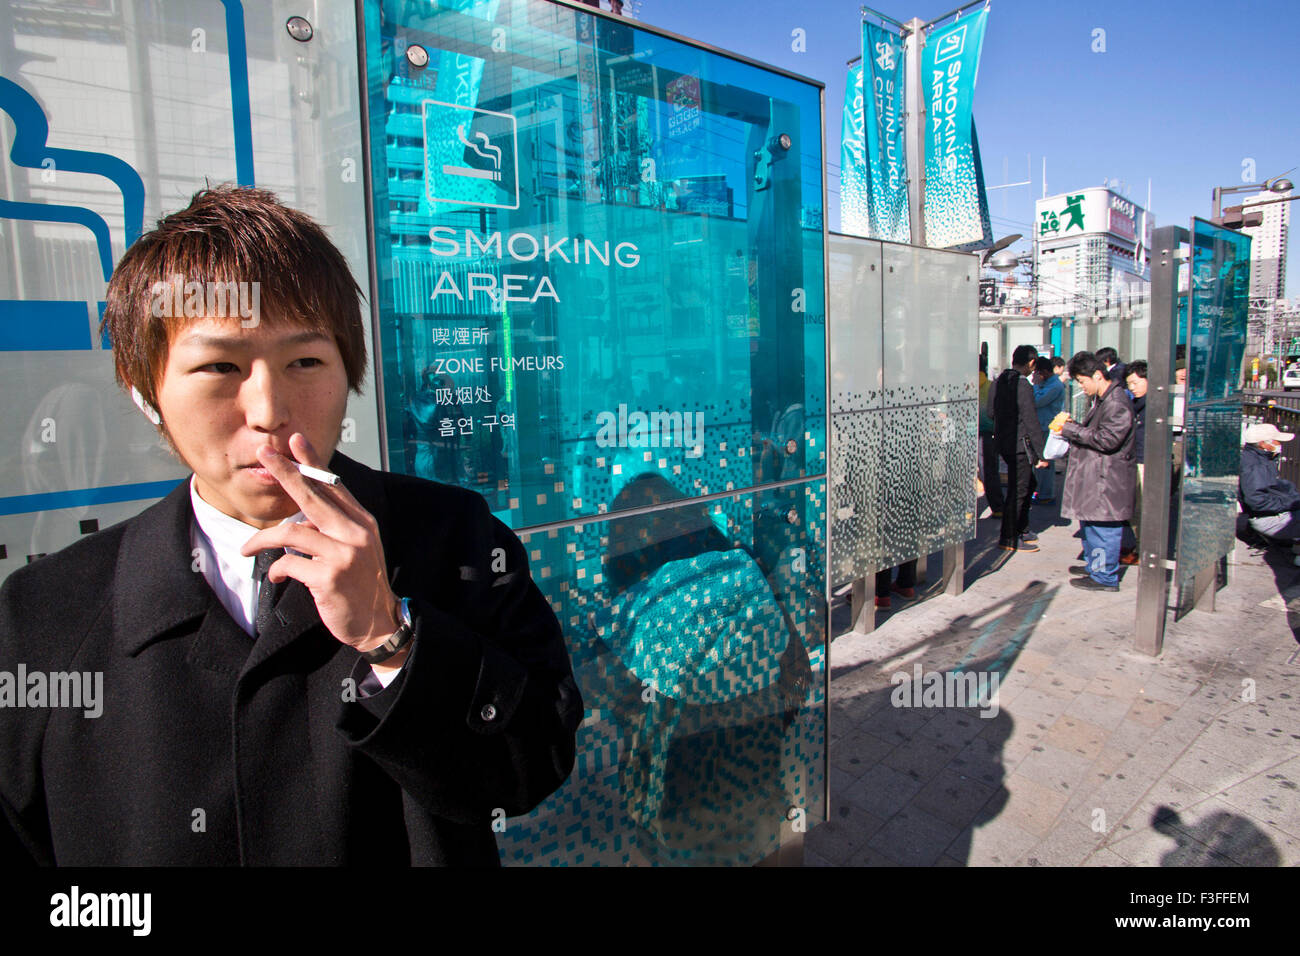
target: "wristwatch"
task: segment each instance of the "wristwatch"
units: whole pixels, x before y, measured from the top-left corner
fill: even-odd
[[[363,659],[370,665],[382,664],[394,657],[411,643],[414,636],[408,598],[401,598],[397,604],[398,629],[382,644],[362,654]]]

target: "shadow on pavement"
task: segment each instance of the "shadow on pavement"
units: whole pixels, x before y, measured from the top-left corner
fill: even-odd
[[[967,865],[977,830],[998,816],[1008,804],[1003,753],[1015,722],[1002,708],[997,693],[1058,590],[1036,580],[1022,590],[973,614],[956,617],[946,629],[893,653],[889,659],[871,661],[833,672],[830,820],[810,831],[806,847],[816,859],[835,865]],[[982,677],[989,692],[970,707],[970,684]]]
[[[1161,857],[1161,867],[1208,866],[1253,866],[1274,867],[1280,864],[1281,858],[1270,838],[1248,818],[1223,811],[1212,812],[1194,824],[1186,823],[1175,810],[1162,805],[1153,813],[1151,825],[1156,831],[1174,840],[1176,846]]]
[[[1286,545],[1267,542],[1250,528],[1244,515],[1238,514],[1235,537],[1252,548],[1251,556],[1260,558],[1273,573],[1279,595],[1285,606],[1288,626],[1293,636],[1300,644],[1300,569],[1294,563],[1295,555]]]

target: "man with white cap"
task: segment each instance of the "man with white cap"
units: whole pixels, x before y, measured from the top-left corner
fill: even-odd
[[[1278,540],[1295,541],[1300,538],[1300,490],[1292,483],[1280,477],[1277,463],[1282,443],[1294,439],[1294,434],[1280,431],[1273,424],[1254,424],[1246,428],[1241,461],[1238,498],[1251,526],[1256,532]]]

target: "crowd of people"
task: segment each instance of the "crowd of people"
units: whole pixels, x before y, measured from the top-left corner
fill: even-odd
[[[1120,564],[1136,564],[1147,369],[1145,362],[1122,363],[1113,348],[1079,352],[1069,360],[1039,356],[1034,346],[1022,345],[1013,350],[1011,365],[992,380],[988,378],[986,356],[980,358],[980,424],[982,485],[992,517],[1000,519],[999,550],[1038,552],[1037,535],[1029,529],[1030,507],[1056,502],[1056,461],[1066,460],[1060,503],[1060,516],[1079,520],[1083,540],[1083,563],[1070,568],[1072,586],[1083,590],[1118,592]],[[1072,380],[1090,401],[1087,413],[1077,422],[1065,408],[1065,382]],[[1125,528],[1131,525],[1132,546],[1124,548]],[[1005,490],[999,472],[1006,469]]]

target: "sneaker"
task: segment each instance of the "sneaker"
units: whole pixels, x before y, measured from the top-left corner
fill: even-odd
[[[1022,538],[1022,539],[1018,546],[1012,550],[1016,550],[1026,552],[1037,552],[1041,550],[1037,544],[1032,541],[1029,541]]]
[[[1094,579],[1090,577],[1077,577],[1070,580],[1070,585],[1083,590],[1095,591],[1116,592],[1120,590],[1118,585],[1106,585],[1098,582]]]
[[[1009,542],[999,541],[997,545],[998,549],[1006,551],[1013,551],[1017,550],[1016,543],[1014,542]]]
[[[875,607],[878,609],[889,609],[891,606],[891,602],[890,597],[886,595],[887,596],[875,596]]]
[[[1034,542],[1038,540],[1037,534],[1031,531],[1024,531],[1020,537],[1021,541]]]
[[[896,582],[891,585],[891,591],[897,594],[901,597],[909,600],[915,598],[916,592],[914,587],[901,587]]]
[[[1069,567],[1068,571],[1071,575],[1082,576],[1090,576],[1091,572],[1089,568],[1084,565],[1076,565]]]

